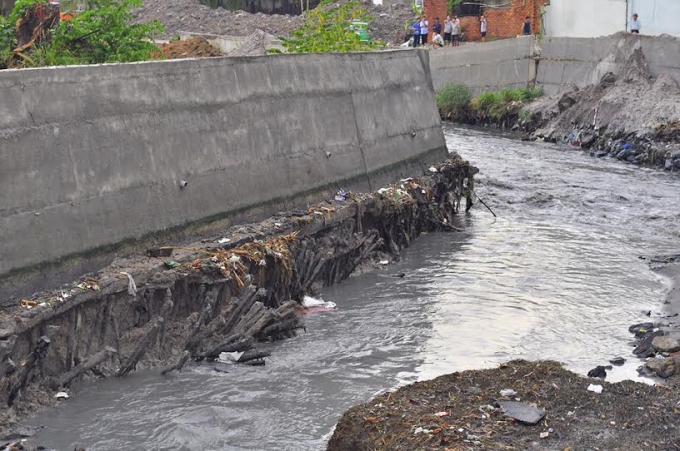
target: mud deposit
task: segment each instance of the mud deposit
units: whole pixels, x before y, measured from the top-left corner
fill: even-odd
[[[604,383],[596,379],[586,379],[564,369],[557,362],[541,362],[511,361],[497,369],[456,373],[439,377],[431,381],[419,382],[394,392],[381,395],[364,405],[351,409],[342,417],[328,446],[328,451],[409,450],[443,449],[454,450],[584,450],[588,449],[615,450],[680,450],[680,392],[676,389],[646,385],[629,381],[614,384]],[[500,404],[510,401],[525,403],[545,413],[545,417],[534,424],[527,424],[506,416]],[[588,391],[590,385],[602,385],[602,393]]]

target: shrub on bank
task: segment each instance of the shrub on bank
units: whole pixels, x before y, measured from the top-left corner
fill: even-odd
[[[471,94],[469,89],[466,85],[448,82],[436,93],[436,102],[440,111],[446,118],[454,120],[460,120],[466,116],[471,100]]]
[[[445,118],[461,122],[475,124],[494,124],[505,127],[518,120],[525,121],[531,115],[523,114],[523,105],[541,96],[544,92],[539,88],[525,88],[505,89],[483,93],[472,99],[469,90],[466,85],[447,83],[436,94],[437,104],[441,114]]]
[[[368,51],[383,47],[384,43],[370,39],[362,39],[355,29],[357,23],[368,23],[372,18],[362,3],[356,0],[351,0],[345,3],[335,3],[331,0],[323,0],[316,8],[303,12],[303,21],[299,28],[293,31],[290,38],[282,38],[284,47],[291,53],[319,53]]]

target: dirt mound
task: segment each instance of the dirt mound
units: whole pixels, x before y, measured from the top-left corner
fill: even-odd
[[[176,41],[162,45],[160,49],[163,56],[168,59],[196,58],[197,57],[213,57],[222,56],[220,50],[214,47],[205,39],[201,37],[196,37],[177,41]]]
[[[295,16],[258,13],[252,14],[245,11],[232,11],[221,8],[214,9],[201,3],[197,0],[143,0],[143,5],[132,13],[134,21],[142,22],[154,19],[160,21],[165,27],[164,39],[178,35],[179,31],[235,36],[249,36],[258,29],[277,37],[286,37],[301,24],[301,16]],[[374,19],[371,23],[374,33],[374,38],[385,42],[399,43],[403,34],[404,26],[412,21],[413,17],[410,7],[397,4],[384,6],[365,4]]]
[[[609,72],[603,76],[598,84],[584,89],[542,99],[529,106],[527,110],[535,117],[544,122],[535,134],[550,140],[559,140],[574,133],[615,134],[623,132],[628,135],[633,134],[638,137],[652,133],[654,128],[661,122],[680,119],[680,89],[675,81],[667,75],[661,75],[654,81],[642,50],[638,47],[632,50],[624,51],[619,48],[613,49],[611,56],[612,61],[620,64],[623,68],[618,74]],[[577,142],[583,142],[579,136]]]
[[[466,450],[592,450],[638,450],[643,449],[680,450],[680,418],[678,389],[647,385],[629,381],[613,384],[581,377],[564,369],[557,362],[539,362],[513,361],[496,369],[460,372],[440,377],[431,381],[419,382],[379,396],[367,403],[351,409],[340,420],[328,445],[328,451],[351,451],[376,450],[395,451],[441,449],[461,451]],[[518,409],[540,414],[545,413],[545,417],[532,425],[524,424],[505,415],[499,405],[504,405],[507,414],[518,407],[517,399],[528,405]],[[601,394],[587,390],[591,384],[603,387]]]

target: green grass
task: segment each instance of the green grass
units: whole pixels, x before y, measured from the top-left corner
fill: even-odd
[[[535,99],[543,95],[541,88],[517,88],[513,89],[503,89],[499,91],[487,92],[483,93],[471,100],[471,108],[477,115],[488,118],[495,121],[503,121],[512,116],[517,116],[521,110],[522,105]]]
[[[525,88],[503,89],[496,91],[485,92],[471,99],[469,87],[461,84],[447,83],[436,93],[436,101],[442,115],[450,119],[464,122],[479,123],[493,122],[506,124],[518,119],[526,122],[530,117],[527,112],[522,109],[525,104],[543,95],[541,88]]]
[[[468,109],[471,99],[471,94],[469,89],[466,85],[447,82],[436,94],[436,102],[438,107],[443,114],[453,117],[460,117]]]

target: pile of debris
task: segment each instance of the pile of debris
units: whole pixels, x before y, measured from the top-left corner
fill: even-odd
[[[212,8],[203,4],[198,0],[143,0],[142,6],[133,11],[133,19],[138,22],[146,22],[153,19],[160,21],[165,27],[164,35],[158,37],[169,39],[183,32],[190,32],[245,37],[259,30],[277,37],[288,37],[292,31],[298,28],[302,22],[302,16],[254,13],[243,11],[233,11],[222,8]],[[413,21],[414,15],[410,7],[402,4],[381,5],[363,4],[373,18],[371,22],[373,38],[388,43],[401,44],[405,27]]]
[[[564,369],[559,363],[548,361],[538,362],[512,361],[495,369],[467,371],[446,375],[430,381],[419,382],[378,396],[367,403],[350,409],[341,418],[328,445],[328,451],[412,451],[430,449],[461,450],[504,450],[514,449],[571,450],[600,449],[604,450],[629,449],[669,450],[680,449],[680,393],[677,388],[654,386],[628,381],[612,384],[582,377]]]
[[[213,57],[222,56],[222,52],[208,42],[205,38],[199,37],[195,37],[187,39],[178,40],[161,45],[160,50],[160,57],[167,59],[177,59],[203,57]]]
[[[553,142],[563,142],[590,150],[593,156],[614,158],[636,164],[664,167],[668,169],[680,169],[680,86],[669,76],[663,74],[654,79],[651,75],[647,62],[641,48],[617,48],[612,52],[613,60],[625,68],[620,74],[610,72],[604,75],[598,84],[581,90],[577,89],[563,94],[540,99],[525,108],[533,119],[531,138]]]

